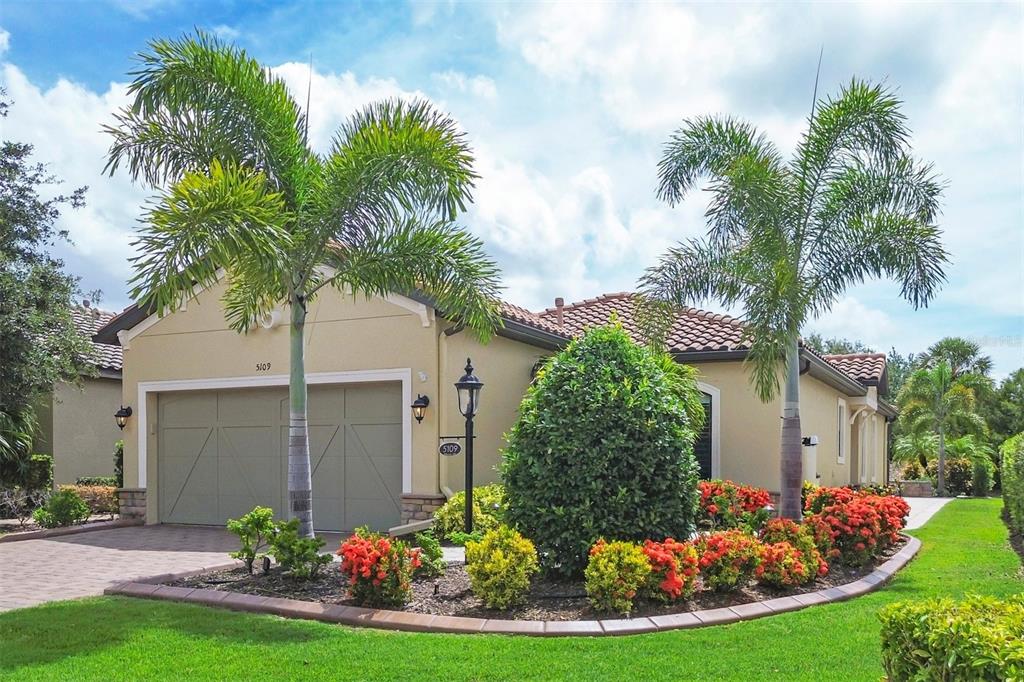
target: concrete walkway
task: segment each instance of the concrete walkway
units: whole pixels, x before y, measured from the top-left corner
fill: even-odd
[[[911,509],[907,524],[906,529],[913,529],[922,527],[931,517],[950,501],[955,498],[931,498],[905,497],[904,500],[909,504]]]

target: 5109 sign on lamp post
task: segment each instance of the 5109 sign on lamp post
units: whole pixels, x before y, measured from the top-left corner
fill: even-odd
[[[457,390],[460,413],[465,417],[465,439],[466,445],[465,468],[465,532],[469,534],[473,533],[473,444],[474,440],[473,425],[473,420],[479,406],[480,394],[483,384],[474,374],[474,369],[469,358],[467,358],[465,373],[455,384]]]

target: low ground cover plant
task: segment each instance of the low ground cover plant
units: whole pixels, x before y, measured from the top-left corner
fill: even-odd
[[[90,512],[89,507],[75,490],[68,488],[63,488],[50,495],[45,504],[33,512],[32,517],[37,524],[45,529],[68,526],[79,523],[88,519]]]
[[[473,488],[473,517],[474,531],[478,531],[482,534],[497,527],[502,523],[504,516],[504,504],[505,494],[504,487],[499,484],[492,484]],[[434,529],[441,540],[447,540],[456,544],[465,544],[464,530],[465,526],[465,491],[459,491],[446,501],[434,514]]]
[[[701,527],[718,530],[743,528],[756,532],[769,517],[770,493],[765,489],[738,484],[727,480],[707,480],[698,482],[699,494],[698,523]]]
[[[729,530],[702,534],[696,541],[696,548],[699,555],[699,567],[704,588],[716,591],[729,591],[745,585],[753,577],[760,560],[760,544],[755,536],[740,530]]]
[[[1024,433],[1020,433],[1006,440],[1000,449],[1002,459],[1001,466],[1001,482],[1004,505],[1008,516],[1011,529],[1020,534],[1024,534]]]
[[[641,542],[647,538],[688,537],[694,528],[698,467],[692,453],[695,431],[689,411],[692,402],[700,403],[694,377],[669,370],[676,366],[659,353],[633,342],[620,324],[592,328],[543,365],[520,406],[519,415],[510,432],[502,466],[507,505],[506,520],[535,543],[544,570],[566,577],[577,577],[591,559],[587,553],[600,537]]]
[[[531,578],[539,571],[537,552],[532,542],[513,529],[506,526],[500,526],[485,534],[479,542],[469,542],[466,546],[466,565],[473,593],[484,601],[489,608],[506,609],[522,602],[529,590]]]
[[[600,538],[589,551],[589,559],[584,572],[585,586],[589,601],[595,610],[600,611],[615,612],[627,615],[632,611],[635,598],[648,581],[651,570],[651,565],[641,546],[637,543],[622,541],[607,542]]]
[[[970,596],[958,602],[948,598],[893,603],[883,608],[879,615],[881,621],[882,661],[889,680],[896,682],[915,680],[929,681],[1016,680],[1024,679],[1024,593],[1002,599],[992,597]]]
[[[275,526],[273,510],[267,507],[258,506],[238,519],[229,519],[227,523],[227,529],[238,537],[241,544],[240,550],[230,553],[230,557],[244,561],[249,574],[253,574],[254,564],[257,559],[261,559],[267,555],[261,551],[266,548],[275,531]]]
[[[287,574],[297,579],[309,579],[315,577],[323,566],[331,562],[331,557],[318,551],[326,544],[323,540],[315,537],[307,538],[299,535],[299,519],[295,518],[290,520],[277,522],[269,542],[269,553]]]
[[[342,559],[341,571],[348,576],[350,583],[350,595],[362,606],[403,606],[412,597],[411,580],[414,572],[421,564],[419,551],[410,547],[403,541],[387,537],[364,528],[360,528],[342,543],[337,553]]]
[[[696,586],[699,560],[697,552],[691,543],[677,541],[669,537],[663,542],[645,541],[643,548],[651,569],[646,588],[647,596],[656,600],[668,602],[691,596]]]

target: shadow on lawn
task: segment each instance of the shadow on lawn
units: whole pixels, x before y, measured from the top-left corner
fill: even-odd
[[[0,677],[23,667],[51,663],[70,657],[84,656],[129,642],[144,631],[173,630],[187,640],[192,638],[220,640],[226,643],[258,645],[275,644],[303,644],[323,638],[326,632],[314,627],[289,627],[273,616],[255,618],[222,609],[121,597],[106,597],[54,603],[27,610],[18,610],[0,614]]]

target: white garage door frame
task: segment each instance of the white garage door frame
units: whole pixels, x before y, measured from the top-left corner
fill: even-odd
[[[252,376],[203,379],[138,382],[138,487],[147,488],[147,457],[149,426],[147,407],[147,394],[176,391],[199,391],[219,389],[237,389],[280,386],[288,386],[289,380],[288,375],[256,375]],[[402,386],[402,494],[412,493],[412,438],[411,411],[408,407],[412,402],[412,368],[387,369],[334,372],[307,374],[307,385],[322,384],[351,384],[400,381]]]

